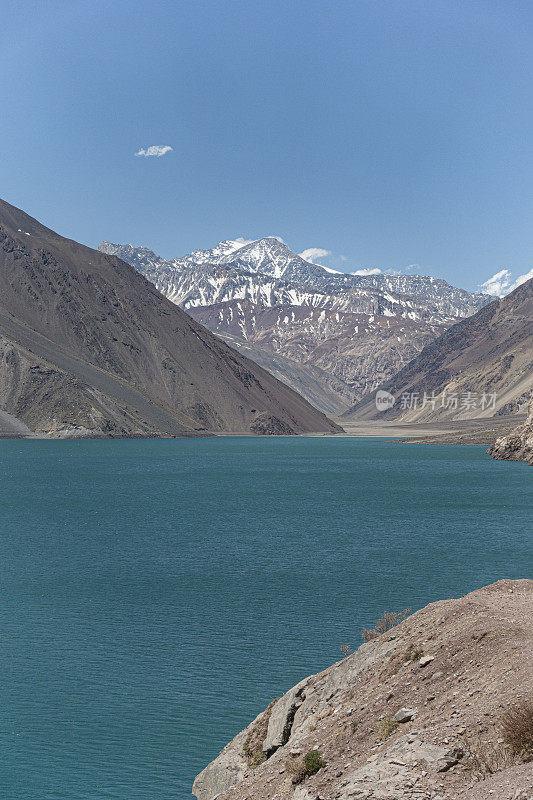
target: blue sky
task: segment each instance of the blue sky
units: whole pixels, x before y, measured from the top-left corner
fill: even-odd
[[[2,121],[0,125],[0,195],[62,233],[95,247],[101,239],[145,245],[169,258],[229,238],[279,234],[296,252],[313,247],[331,252],[321,262],[348,271],[362,268],[403,269],[444,277],[458,285],[473,289],[500,270],[509,270],[507,284],[533,267],[533,47],[533,6],[529,2],[379,0],[340,2],[231,0],[66,2],[1,2],[0,65],[2,80]],[[173,148],[161,156],[134,156],[152,145]]]

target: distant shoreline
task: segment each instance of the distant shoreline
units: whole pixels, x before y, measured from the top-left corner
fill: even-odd
[[[343,426],[346,434],[338,434],[357,438],[370,437],[382,438],[391,438],[391,443],[405,443],[414,444],[418,443],[448,445],[468,445],[489,446],[493,444],[496,438],[507,434],[526,418],[526,414],[517,414],[488,418],[479,418],[468,420],[446,420],[424,423],[372,421],[348,422],[341,420],[334,420]]]
[[[428,423],[411,423],[375,421],[346,422],[341,419],[333,419],[345,429],[343,433],[325,433],[320,432],[296,434],[293,438],[363,438],[390,439],[389,443],[490,446],[499,437],[507,434],[525,419],[524,413],[495,418],[449,421],[439,421]],[[155,436],[145,435],[103,436],[95,434],[83,436],[56,436],[44,433],[34,433],[26,434],[21,431],[8,432],[4,430],[0,434],[0,439],[67,440],[159,439],[168,438],[217,438],[228,437],[251,438],[280,438],[278,437],[262,437],[251,432],[210,431],[185,433],[181,436]]]

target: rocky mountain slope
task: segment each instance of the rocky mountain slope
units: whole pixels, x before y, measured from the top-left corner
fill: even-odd
[[[525,461],[533,466],[533,399],[529,407],[529,412],[525,421],[514,429],[508,434],[497,439],[495,443],[490,447],[488,452],[496,459],[516,460]]]
[[[278,238],[269,237],[252,242],[227,241],[210,250],[197,250],[181,258],[165,260],[147,248],[101,242],[99,248],[102,252],[118,255],[147,277],[165,295],[219,335],[233,337],[233,343],[241,350],[244,342],[288,359],[286,376],[279,361],[277,374],[290,385],[297,366],[319,370],[314,377],[321,382],[321,391],[328,399],[323,410],[340,412],[391,375],[457,319],[470,315],[491,300],[487,295],[473,294],[451,286],[443,280],[428,277],[397,275],[363,275],[339,273],[307,261],[293,252]],[[317,394],[305,394],[305,396],[316,403]],[[334,380],[322,382],[322,374]]]
[[[319,674],[306,678],[274,702],[224,748],[194,781],[193,794],[200,800],[321,800],[513,800],[526,800],[533,796],[533,636],[529,620],[533,611],[533,580],[503,580],[457,599],[434,602],[361,646],[356,651]]]
[[[378,391],[390,393],[395,399],[394,405],[384,410],[377,409],[375,392],[366,397],[346,413],[346,419],[375,419],[411,421],[428,421],[446,419],[484,418],[526,410],[533,390],[533,280],[529,280],[501,300],[495,300],[471,317],[454,325],[436,340],[425,347],[421,353],[391,379],[380,386]]]
[[[264,433],[335,432],[339,428],[284,384],[222,342],[158,292],[143,276],[117,257],[103,254],[58,235],[8,203],[0,201],[0,409],[34,431],[54,435],[193,435],[218,431]]]
[[[330,374],[326,370],[309,363],[300,363],[271,349],[261,346],[256,343],[228,333],[221,332],[216,334],[233,348],[252,360],[268,371],[277,378],[307,399],[313,406],[327,414],[337,416],[345,410],[353,397],[353,392],[347,384]]]
[[[231,334],[234,342],[240,337],[238,349],[243,352],[243,342],[250,343],[287,360],[287,364],[300,365],[300,369],[319,370],[317,377],[330,400],[328,411],[338,413],[345,411],[356,397],[362,396],[391,375],[394,365],[401,365],[416,355],[425,344],[432,341],[443,327],[398,317],[339,312],[305,306],[257,306],[247,301],[235,301],[192,309],[195,318],[224,338]],[[290,372],[288,368],[282,379],[289,383]]]

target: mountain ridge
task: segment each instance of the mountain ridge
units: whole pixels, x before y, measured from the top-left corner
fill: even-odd
[[[494,300],[472,316],[457,323],[428,345],[392,378],[343,414],[346,419],[375,419],[411,421],[431,421],[437,419],[464,419],[492,416],[497,413],[509,413],[520,408],[525,410],[533,387],[533,279],[529,279],[504,298]],[[390,408],[379,412],[375,402],[377,391],[387,392],[397,398],[416,398],[416,403],[404,404],[397,402]],[[485,393],[486,399],[498,395],[483,407],[471,405],[467,407],[463,395],[476,393],[478,401]],[[435,403],[431,400],[422,406],[425,396],[438,398]]]
[[[334,432],[340,429],[282,383],[228,346],[159,293],[147,279],[122,260],[64,238],[5,201],[0,201],[0,333],[4,359],[0,363],[0,398],[3,410],[56,436],[60,430],[96,431],[99,435],[192,435],[217,431],[265,433]],[[50,384],[47,396],[38,395],[45,376]]]
[[[389,274],[361,275],[334,271],[306,260],[292,251],[278,237],[264,237],[227,251],[220,251],[221,243],[214,248],[206,250],[198,249],[184,256],[171,259],[164,259],[148,247],[116,244],[103,240],[97,248],[108,254],[118,255],[143,273],[151,271],[153,276],[160,278],[162,273],[171,273],[175,280],[179,272],[188,267],[201,267],[206,265],[231,268],[242,274],[260,275],[282,280],[288,290],[297,288],[292,284],[303,279],[306,285],[301,298],[295,297],[293,304],[317,305],[317,301],[313,302],[313,288],[319,294],[326,295],[330,292],[341,292],[356,288],[365,291],[380,288],[387,293],[396,291],[403,295],[414,293],[421,294],[420,289],[424,285],[430,300],[440,299],[443,306],[441,315],[427,320],[441,324],[461,312],[466,316],[491,301],[491,296],[481,293],[473,293],[453,286],[443,279],[430,276]],[[173,301],[188,308],[201,304],[198,298],[177,292]],[[364,309],[344,299],[342,303],[329,300],[330,307],[347,311],[361,311],[369,309],[368,304]],[[398,298],[388,296],[382,307],[390,313],[394,304],[398,305]],[[233,298],[214,294],[211,301],[221,302]],[[451,297],[443,303],[439,292],[449,290]],[[405,313],[413,319],[418,318],[404,302]],[[265,306],[278,295],[265,296]],[[435,309],[426,309],[427,316],[435,313]],[[370,313],[379,313],[378,307],[372,307]],[[455,308],[451,305],[454,299],[459,305]]]
[[[98,247],[102,252],[118,255],[153,282],[161,292],[217,334],[236,336],[308,368],[324,370],[347,387],[339,393],[323,382],[321,392],[327,394],[326,407],[342,410],[389,377],[448,326],[458,319],[471,314],[490,301],[490,296],[471,293],[452,286],[442,279],[412,275],[359,275],[336,272],[303,259],[275,236],[247,242],[228,240],[209,250],[197,250],[180,258],[165,260],[148,248],[102,242]],[[284,323],[272,322],[271,328],[255,329],[253,323],[260,315],[265,321],[266,315],[259,310],[279,309]],[[391,337],[380,340],[380,332],[391,326],[402,329],[399,340]],[[243,302],[248,304],[241,332],[235,329],[232,318],[243,313]],[[328,320],[327,329],[312,316],[313,309],[324,313]],[[379,373],[375,374],[372,358],[374,351],[379,353]],[[286,377],[280,371],[279,376],[291,385],[292,368],[288,363]],[[360,315],[350,330],[346,326],[347,315]],[[231,324],[214,312],[225,311],[229,314]],[[307,321],[303,325],[301,317],[307,313]],[[307,398],[314,401],[316,394],[310,393]]]

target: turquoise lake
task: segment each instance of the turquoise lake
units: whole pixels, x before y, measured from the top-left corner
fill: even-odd
[[[481,448],[391,444],[385,441],[339,438],[227,438],[199,440],[99,441],[0,440],[0,624],[1,646],[0,715],[0,797],[4,800],[169,800],[189,798],[192,780],[223,745],[274,698],[305,676],[341,658],[340,644],[358,645],[361,628],[373,622],[385,609],[418,608],[434,600],[457,596],[498,579],[531,576],[532,469],[523,463],[493,462]]]

